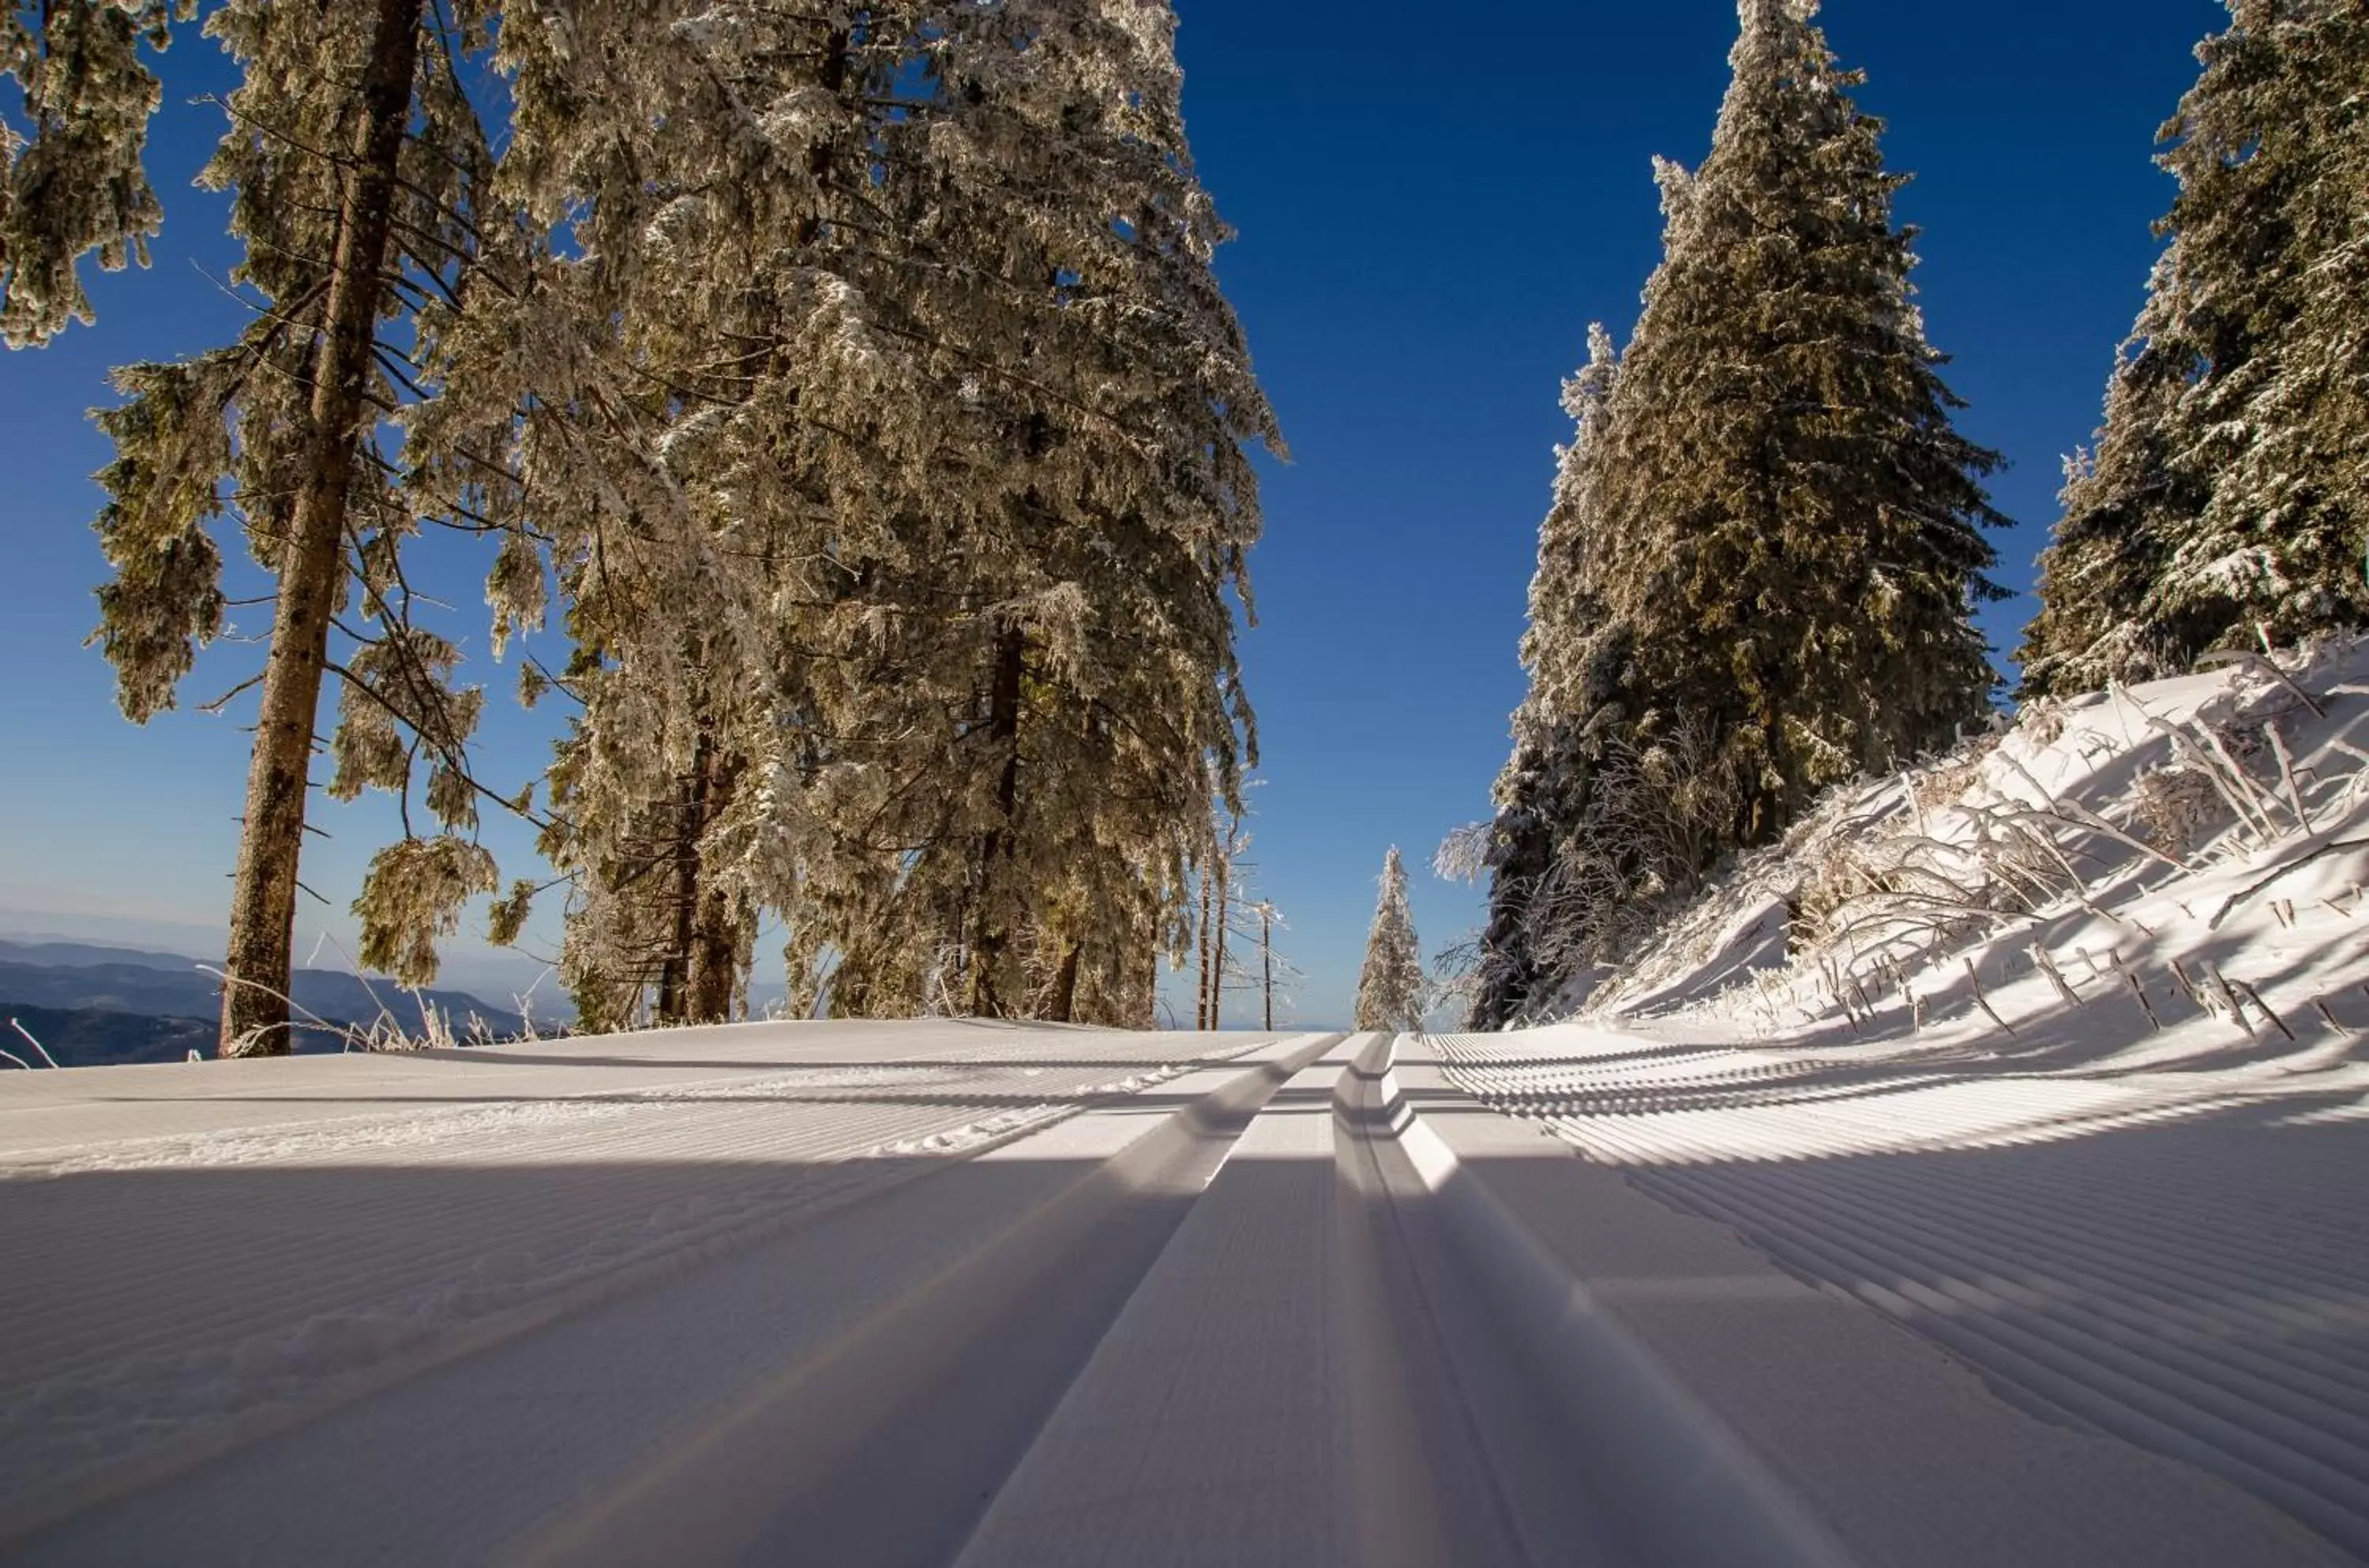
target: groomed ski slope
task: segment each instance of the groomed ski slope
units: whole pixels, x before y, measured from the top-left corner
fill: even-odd
[[[1726,1226],[1795,1275],[1856,1299],[1961,1359],[2019,1407],[2208,1470],[2366,1558],[2369,1551],[2369,640],[2340,637],[2307,648],[2228,656],[2189,676],[2026,706],[2011,727],[1894,777],[1836,790],[1780,845],[1733,867],[1618,973],[1595,976],[1576,1021],[1528,1034],[1441,1040],[1453,1084],[1537,1126],[1669,1207]]]
[[[1446,1042],[1379,1036],[1151,1036],[945,1024],[752,1025],[498,1050],[0,1075],[0,1559],[9,1562],[1086,1564],[2279,1564],[2341,1562],[2362,1459],[2359,1124],[2248,1060],[2173,1064],[2137,1083],[2032,1081],[1903,1057],[1837,1064],[1810,1048],[1679,1047],[1576,1028]],[[2006,1341],[2034,1364],[2095,1364],[2086,1399],[1990,1350]]]
[[[2331,1068],[2310,1048],[2274,1053],[2234,1049],[2177,1067],[2115,1057],[2087,1062],[1947,1046],[1887,1052],[1658,1046],[1642,1037],[1572,1027],[1508,1038],[1446,1040],[1453,1082],[1542,1125],[1672,1207],[1726,1224],[1792,1272],[1849,1295],[1979,1369],[2003,1396],[2043,1417],[2103,1432],[2220,1475],[2369,1558],[2369,1229],[2359,1198],[2369,1187],[2369,1073]]]

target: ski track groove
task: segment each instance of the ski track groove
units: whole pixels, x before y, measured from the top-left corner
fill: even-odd
[[[2369,1519],[2363,1509],[2369,1489],[2264,1431],[2285,1426],[2267,1413],[2214,1398],[2198,1384],[2164,1368],[2125,1374],[2084,1336],[2036,1333],[1996,1313],[1953,1311],[1951,1299],[1912,1277],[1917,1271],[1887,1255],[1876,1257],[1837,1238],[1832,1230],[1740,1198],[1735,1189],[1714,1192],[1690,1180],[1662,1175],[1646,1186],[1676,1197],[1677,1205],[1720,1218],[1750,1234],[1783,1237],[1822,1275],[1857,1276],[1854,1294],[1913,1329],[1936,1334],[1948,1328],[1947,1342],[1988,1371],[2038,1368],[2083,1398],[2058,1401],[2126,1437],[2168,1431],[2185,1440],[2177,1451],[2260,1489],[2355,1551],[2369,1541]]]
[[[2271,1061],[2182,1074],[2153,1064],[2112,1077],[2019,1070],[2013,1061],[1968,1057],[1946,1071],[1926,1052],[1854,1062],[1825,1049],[1776,1061],[1745,1048],[1654,1053],[1634,1038],[1605,1035],[1599,1065],[1564,1036],[1554,1050],[1450,1035],[1438,1039],[1451,1082],[1488,1104],[1536,1123],[1671,1207],[1726,1224],[1790,1268],[1852,1296],[2047,1410],[2210,1470],[2295,1515],[2352,1552],[2369,1554],[2369,1232],[2356,1208],[2369,1164],[2362,1138],[2284,1137],[2275,1119],[2318,1086]]]

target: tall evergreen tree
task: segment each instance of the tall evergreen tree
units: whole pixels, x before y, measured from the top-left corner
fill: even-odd
[[[1558,450],[1553,499],[1541,527],[1521,658],[1531,685],[1512,719],[1515,750],[1495,785],[1486,861],[1490,880],[1488,913],[1472,982],[1469,1023],[1477,1029],[1500,1028],[1517,1015],[1551,969],[1547,925],[1556,905],[1560,841],[1585,808],[1590,756],[1601,736],[1624,641],[1606,612],[1601,591],[1604,544],[1597,525],[1604,472],[1590,455],[1604,441],[1619,370],[1610,336],[1599,323],[1590,328],[1590,362],[1563,386],[1562,406],[1576,425],[1573,442]]]
[[[365,960],[417,983],[434,974],[434,938],[451,929],[463,899],[491,886],[491,862],[474,841],[479,791],[464,761],[479,698],[452,684],[455,649],[417,624],[398,558],[423,514],[380,441],[386,417],[422,398],[429,340],[382,332],[390,319],[418,326],[425,299],[459,300],[486,215],[475,210],[491,167],[486,141],[456,70],[483,43],[486,19],[471,6],[429,15],[420,0],[383,0],[308,16],[258,0],[225,0],[206,23],[241,67],[231,131],[200,180],[234,193],[232,229],[246,249],[233,278],[259,304],[257,321],[235,344],[179,363],[128,366],[116,380],[128,401],[98,416],[118,453],[99,477],[111,497],[97,526],[115,577],[100,589],[99,645],[117,668],[121,707],[136,722],[174,703],[176,685],[223,624],[220,551],[206,525],[234,510],[254,557],[275,579],[274,608],[233,895],[221,1036],[225,1054],[286,1051],[294,911],[322,687],[333,672],[341,689],[331,794],[383,786],[409,796],[417,767],[427,766],[426,807],[441,829],[381,853],[358,903]],[[73,275],[74,257],[94,246],[114,265],[160,218],[139,161],[156,88],[134,52],[196,6],[70,4],[49,7],[38,36],[11,6],[0,37],[34,125],[29,141],[10,134],[9,190],[0,241],[10,342],[40,341],[88,307]]]
[[[218,20],[246,58],[248,78],[233,98],[234,112],[266,129],[238,151],[257,154],[246,194],[280,172],[296,136],[346,156],[317,175],[326,214],[288,251],[308,262],[321,300],[304,380],[309,391],[290,475],[292,498],[280,516],[275,607],[233,889],[221,1042],[223,1055],[286,1052],[297,880],[321,691],[326,671],[331,627],[349,568],[348,509],[363,465],[359,452],[379,421],[377,335],[380,318],[401,308],[386,280],[400,260],[390,253],[399,201],[400,166],[414,109],[424,11],[422,0],[379,0],[364,24],[322,31],[280,9],[269,17],[233,6]],[[452,877],[464,892],[490,889],[491,871],[465,853],[452,858]],[[300,222],[293,190],[269,204],[273,225]],[[296,83],[324,83],[330,92],[297,90]]]
[[[832,756],[824,784],[851,797],[826,814],[831,834],[862,852],[818,863],[790,909],[794,971],[818,973],[826,950],[839,954],[830,1002],[842,1013],[910,1012],[933,982],[970,1013],[1140,1023],[1150,1008],[1147,956],[1185,921],[1190,866],[1207,853],[1209,792],[1233,807],[1255,740],[1235,667],[1232,597],[1247,598],[1244,556],[1258,530],[1257,488],[1243,446],[1276,441],[1275,426],[1209,262],[1227,233],[1194,174],[1184,135],[1169,7],[1127,0],[1037,0],[965,11],[933,38],[907,113],[882,132],[877,226],[911,236],[865,296],[920,361],[927,427],[941,438],[896,519],[897,565],[853,583],[847,597],[901,674],[889,694],[841,663],[818,675]]]
[[[1529,918],[1538,890],[1553,865],[1552,823],[1548,814],[1546,757],[1542,750],[1517,738],[1514,750],[1494,785],[1484,869],[1489,879],[1487,910],[1472,960],[1465,1023],[1475,1031],[1502,1028],[1517,1017],[1546,975],[1532,940]]]
[[[2360,84],[2369,79],[2369,16],[2355,0],[2230,0],[2231,28],[2199,47],[2202,75],[2159,135],[2180,190],[2160,229],[2170,238],[2133,337],[2116,366],[2094,452],[2072,464],[2054,543],[2043,559],[2040,611],[2021,652],[2028,692],[2061,692],[2176,671],[2213,647],[2360,623],[2369,612],[2369,460],[2359,434],[2369,423],[2369,343],[2359,329],[2369,265],[2360,236],[2369,221],[2369,135]]]
[[[1884,170],[1878,121],[1860,111],[1848,95],[1863,78],[1838,66],[1814,21],[1816,0],[1743,0],[1733,78],[1704,166],[1688,176],[1665,175],[1674,192],[1664,260],[1651,283],[1596,459],[1605,465],[1606,604],[1633,632],[1640,737],[1666,733],[1685,718],[1708,725],[1744,784],[1727,843],[1767,842],[1825,785],[1940,742],[1981,710],[1992,676],[1968,601],[2001,593],[1983,574],[1995,557],[1981,530],[2001,523],[1977,481],[2000,460],[1961,437],[1908,281],[1914,232],[1893,225],[1890,200],[1905,178]]]
[[[2172,294],[2164,282],[2176,269],[2176,254],[2168,252],[2157,265],[2149,303],[2122,349],[2108,390],[2105,424],[2094,447],[2067,460],[2060,503],[2065,510],[2041,562],[2040,606],[2020,650],[2023,694],[2092,689],[2118,677],[2144,679],[2180,667],[2182,647],[2194,647],[2207,627],[2150,621],[2141,613],[2183,519],[2199,513],[2204,498],[2193,476],[2173,465],[2173,423],[2191,368],[2167,326]]]
[[[1421,1029],[1425,1010],[1425,983],[1419,945],[1407,898],[1407,880],[1397,847],[1388,850],[1380,882],[1381,891],[1371,927],[1355,999],[1353,1027],[1358,1030],[1415,1031]]]
[[[510,433],[511,463],[540,495],[538,537],[577,651],[558,679],[530,667],[527,694],[553,686],[576,707],[551,773],[551,822],[542,847],[570,889],[560,968],[584,1018],[602,1026],[728,1017],[743,993],[761,909],[798,881],[816,734],[806,680],[844,562],[871,547],[892,478],[916,466],[913,404],[863,310],[846,206],[867,181],[872,138],[908,39],[894,16],[876,10],[862,39],[844,17],[737,2],[536,10],[508,18],[500,38],[517,113],[503,177],[542,225],[566,224],[566,245],[544,241],[532,259],[535,280],[477,340],[465,370],[487,408],[508,397],[532,411]],[[498,935],[518,929],[534,888],[524,884],[498,908]]]
[[[1516,720],[1516,752],[1499,784],[1491,905],[1472,1016],[1479,1025],[1505,1023],[1545,988],[1619,953],[1722,853],[1772,840],[1823,786],[1943,742],[1981,710],[1992,679],[1969,600],[1997,596],[1985,528],[2001,524],[1979,481],[1999,460],[1961,436],[1909,284],[1913,232],[1894,226],[1877,122],[1849,98],[1861,77],[1838,66],[1814,23],[1816,0],[1742,0],[1732,77],[1706,163],[1694,172],[1659,160],[1665,250],[1618,372],[1602,337],[1567,402],[1580,423],[1544,527],[1524,655],[1532,686]]]
[[[933,1010],[1148,1023],[1154,949],[1185,927],[1184,887],[1206,842],[1206,776],[1232,792],[1251,740],[1233,665],[1231,605],[1257,523],[1255,483],[1241,447],[1274,430],[1208,260],[1223,234],[1185,155],[1167,7],[1105,0],[1031,0],[1001,7],[871,6],[848,22],[754,4],[707,4],[682,17],[612,12],[506,26],[521,127],[510,157],[537,212],[577,212],[575,254],[552,258],[558,321],[521,315],[545,397],[571,373],[605,376],[609,347],[561,348],[570,323],[612,323],[642,383],[569,395],[613,412],[600,440],[554,421],[533,464],[571,498],[552,552],[578,656],[561,684],[583,705],[555,773],[553,854],[574,886],[564,965],[587,1011],[605,1020],[711,1016],[728,1001],[759,909],[787,919],[794,1001],[860,1016]]]

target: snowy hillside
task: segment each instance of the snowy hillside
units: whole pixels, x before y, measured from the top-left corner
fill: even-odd
[[[2369,920],[2360,911],[2369,857],[2369,641],[2347,640],[2272,658],[2247,654],[2196,675],[2028,705],[2012,727],[1899,776],[1836,792],[1783,841],[1725,876],[1634,960],[1565,1009],[1601,1023],[1773,1042],[1975,1046],[2021,1055],[2054,1049],[2091,1058],[2123,1050],[2169,1062],[2246,1040],[2291,1067],[2333,1068],[2369,1024]]]

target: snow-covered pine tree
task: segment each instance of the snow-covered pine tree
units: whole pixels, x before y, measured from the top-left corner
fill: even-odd
[[[2369,617],[2369,457],[2360,434],[2369,424],[2369,341],[2359,328],[2369,269],[2361,235],[2369,217],[2369,129],[2364,127],[2362,84],[2369,78],[2369,16],[2356,0],[2229,0],[2231,27],[2199,47],[2203,74],[2160,136],[2180,189],[2161,229],[2171,238],[2133,339],[2116,370],[2094,458],[2076,467],[2041,583],[2043,607],[2023,648],[2028,691],[2060,692],[2177,670],[2213,647],[2302,635]]]
[[[523,353],[488,352],[481,373],[532,361],[537,395],[603,418],[528,420],[521,460],[559,521],[552,551],[578,655],[560,684],[584,705],[555,773],[553,853],[574,884],[565,966],[591,1013],[608,1021],[669,1015],[670,966],[714,975],[759,908],[787,917],[794,1005],[887,1015],[940,1008],[1147,1023],[1155,945],[1186,927],[1182,895],[1203,834],[1205,760],[1230,790],[1246,743],[1225,597],[1256,527],[1255,487],[1239,446],[1273,429],[1207,262],[1221,233],[1184,160],[1165,7],[1048,0],[996,7],[868,6],[853,21],[721,0],[715,4],[512,19],[503,29],[521,127],[506,162],[545,222],[571,213],[574,254],[545,258],[562,309],[519,317]],[[563,341],[582,322],[612,323],[639,383],[612,384],[610,343]]]
[[[850,580],[845,610],[899,674],[886,689],[854,663],[818,668],[815,691],[830,750],[817,784],[836,797],[821,818],[850,853],[817,858],[790,908],[793,972],[816,975],[835,952],[830,1004],[843,1013],[908,1013],[935,1000],[973,1013],[1142,1023],[1150,1005],[1148,956],[1188,926],[1189,870],[1205,853],[1210,791],[1231,807],[1253,744],[1234,665],[1232,605],[1259,514],[1244,443],[1276,439],[1238,328],[1209,269],[1225,232],[1193,173],[1182,127],[1169,7],[1127,0],[1021,0],[950,16],[900,87],[906,111],[880,134],[877,230],[908,242],[884,250],[865,303],[925,368],[917,391],[938,441],[896,516],[896,553]]]
[[[1136,953],[1157,943],[1162,917],[1183,911],[1189,860],[1213,864],[1223,848],[1206,849],[1216,812],[1239,818],[1242,767],[1255,762],[1255,737],[1235,662],[1230,589],[1248,601],[1243,558],[1258,530],[1257,487],[1242,447],[1277,440],[1238,326],[1209,269],[1226,231],[1194,174],[1182,120],[1170,6],[1127,0],[1061,0],[985,17],[962,68],[981,78],[1018,50],[1030,86],[982,126],[1029,199],[1001,215],[1042,235],[1036,256],[1014,275],[1042,279],[1024,339],[1001,344],[1013,391],[1035,380],[1057,392],[1019,400],[1030,463],[995,476],[1006,521],[993,531],[1005,602],[1048,606],[996,651],[999,661],[1019,653],[1029,696],[1012,742],[1019,766],[978,841],[972,1010],[1006,1009],[1017,987],[1037,988],[1075,945],[1097,938],[1105,973],[1137,975]],[[1015,938],[1030,951],[1025,979],[997,978]],[[1047,886],[1075,888],[1070,919],[1055,919]]]
[[[1712,737],[1715,760],[1741,781],[1733,820],[1706,850],[1768,841],[1822,786],[1948,740],[1956,724],[1979,715],[1993,678],[1968,601],[2001,593],[1984,574],[1995,557],[1982,529],[2001,523],[1978,480],[2000,460],[1961,436],[1908,281],[1912,232],[1892,224],[1891,198],[1904,179],[1883,168],[1878,121],[1860,111],[1848,94],[1862,78],[1838,66],[1814,21],[1817,0],[1742,0],[1733,76],[1706,163],[1689,176],[1665,168],[1666,244],[1591,462],[1602,463],[1603,602],[1631,639],[1632,747],[1648,772],[1656,746],[1689,726]]]
[[[1601,655],[1620,641],[1604,606],[1599,581],[1605,544],[1596,529],[1603,470],[1588,459],[1604,438],[1619,367],[1610,337],[1599,323],[1589,329],[1590,362],[1564,384],[1562,406],[1574,421],[1574,441],[1559,450],[1552,501],[1541,526],[1521,658],[1531,684],[1513,718],[1514,750],[1492,793],[1497,809],[1488,833],[1489,908],[1471,984],[1469,1021],[1473,1028],[1498,1028],[1516,1016],[1546,972],[1534,916],[1544,915],[1555,873],[1559,838],[1584,811],[1589,743],[1613,694],[1604,684],[1613,668]]]
[[[417,764],[428,764],[425,805],[441,830],[393,845],[375,860],[360,901],[364,961],[416,984],[433,977],[435,938],[452,930],[464,899],[492,886],[493,864],[474,840],[479,788],[466,768],[479,696],[452,685],[455,649],[417,623],[398,557],[422,514],[379,441],[384,418],[424,397],[421,341],[382,333],[382,322],[416,323],[423,299],[460,300],[488,215],[479,210],[491,163],[483,129],[454,72],[485,41],[486,17],[470,6],[429,13],[419,0],[385,0],[310,15],[259,0],[226,0],[206,25],[241,65],[231,130],[201,179],[234,191],[232,228],[246,252],[233,277],[261,306],[237,343],[183,362],[129,366],[117,378],[128,401],[97,416],[118,455],[99,477],[112,498],[97,524],[115,577],[100,589],[98,642],[118,670],[121,707],[136,722],[174,703],[175,686],[223,622],[219,551],[206,526],[228,507],[256,559],[275,579],[274,611],[234,889],[221,1039],[224,1054],[286,1052],[294,904],[321,687],[334,672],[341,690],[330,793],[412,789]],[[19,232],[91,235],[87,206],[65,197],[66,220],[36,210],[61,198],[55,182],[14,190],[10,220]],[[125,225],[143,212],[130,187],[137,141],[120,124],[106,136],[93,177],[111,166]],[[29,337],[55,327],[61,298],[55,280],[31,287]]]
[[[551,773],[553,824],[542,846],[570,888],[561,968],[583,1015],[601,1025],[720,1020],[739,1004],[761,910],[803,882],[816,844],[809,784],[827,758],[807,675],[815,664],[838,658],[893,691],[897,673],[858,644],[867,628],[843,615],[849,582],[894,557],[896,520],[926,478],[929,406],[900,382],[908,358],[873,330],[862,235],[878,125],[890,112],[910,19],[876,6],[859,31],[848,18],[733,0],[541,12],[510,17],[500,37],[518,115],[503,172],[526,207],[567,239],[536,257],[537,283],[469,362],[469,375],[493,386],[509,375],[535,411],[516,429],[514,464],[534,481],[542,537],[577,652],[557,682],[530,668],[530,694],[555,683],[578,707]],[[498,935],[517,929],[535,889],[525,884],[500,906]]]
[[[1878,124],[1848,97],[1860,77],[1838,67],[1814,23],[1816,0],[1740,0],[1741,34],[1710,158],[1695,172],[1658,159],[1665,246],[1629,350],[1617,361],[1600,327],[1591,338],[1591,365],[1565,389],[1579,433],[1562,455],[1522,650],[1532,685],[1515,718],[1515,750],[1495,792],[1490,916],[1481,941],[1470,1018],[1476,1027],[1500,1026],[1586,966],[1616,958],[1722,852],[1771,838],[1822,785],[1941,741],[1980,708],[1991,677],[1967,601],[1999,591],[1982,575],[1994,557],[1980,530],[1999,523],[1978,481],[1998,460],[1960,437],[1908,284],[1910,232],[1893,228]]]
[[[1388,851],[1380,881],[1380,894],[1369,934],[1354,1003],[1353,1027],[1358,1030],[1415,1031],[1421,1029],[1426,1007],[1425,982],[1418,940],[1408,904],[1406,876],[1396,845]]]
[[[2210,627],[2151,620],[2143,611],[2185,523],[2203,510],[2203,486],[2172,462],[2178,410],[2190,377],[2191,362],[2168,327],[2173,294],[2166,281],[2178,271],[2176,247],[2157,263],[2150,300],[2121,352],[2106,396],[2105,422],[2091,448],[2068,459],[2059,501],[2064,510],[2040,564],[2039,608],[2019,651],[2024,695],[2091,690],[2115,679],[2146,679],[2180,669]]]
[[[1529,913],[1534,894],[1553,865],[1554,841],[1547,810],[1548,761],[1543,748],[1519,738],[1493,791],[1494,815],[1485,826],[1488,835],[1485,867],[1489,881],[1487,911],[1472,959],[1466,1023],[1471,1029],[1490,1030],[1503,1027],[1517,1016],[1544,975],[1530,939]],[[1517,712],[1515,724],[1521,728],[1525,716]]]

